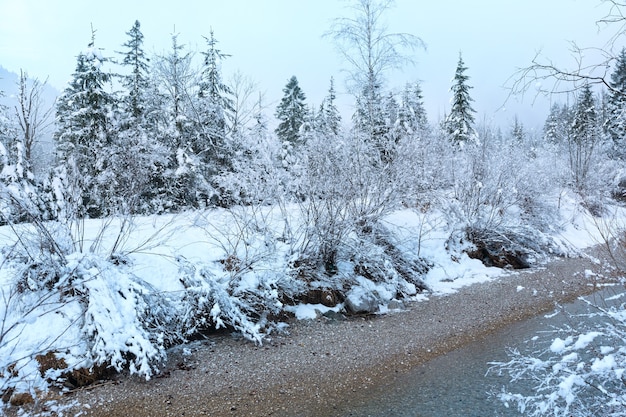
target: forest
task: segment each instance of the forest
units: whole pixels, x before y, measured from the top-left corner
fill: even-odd
[[[71,80],[50,109],[41,99],[45,83],[21,73],[13,106],[0,107],[0,392],[5,403],[17,392],[37,393],[62,380],[79,387],[104,370],[126,371],[150,378],[171,347],[225,327],[260,345],[268,334],[281,330],[300,305],[319,305],[320,312],[336,311],[346,315],[382,313],[430,289],[428,276],[445,258],[448,266],[470,259],[489,267],[516,269],[534,267],[554,256],[573,256],[577,248],[560,236],[578,212],[601,223],[626,201],[626,116],[626,48],[609,56],[610,71],[603,78],[533,62],[526,72],[519,72],[517,88],[526,85],[531,74],[569,84],[546,116],[543,132],[528,130],[517,120],[505,129],[475,120],[470,70],[459,53],[457,68],[440,69],[452,73],[450,111],[440,120],[428,120],[420,82],[407,83],[401,91],[386,90],[385,73],[410,61],[423,42],[411,34],[386,32],[378,23],[390,3],[371,0],[356,0],[351,17],[338,18],[327,34],[347,63],[355,111],[346,121],[337,107],[335,79],[329,79],[327,96],[318,108],[309,105],[295,75],[286,81],[281,102],[271,110],[244,76],[225,83],[220,64],[229,57],[212,31],[204,39],[204,50],[194,53],[171,36],[171,49],[163,55],[147,56],[139,20],[131,27],[115,58],[99,46],[95,31],[78,56]],[[47,128],[53,132],[53,158],[43,156],[40,143]],[[620,228],[608,230],[607,241],[622,243]],[[618,409],[624,405],[623,389],[616,394]],[[619,2],[612,2],[616,12],[623,9]]]

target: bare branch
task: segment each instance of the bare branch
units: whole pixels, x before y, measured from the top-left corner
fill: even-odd
[[[531,65],[517,70],[505,83],[510,92],[509,97],[513,95],[524,95],[529,92],[533,92],[534,96],[533,101],[540,95],[569,94],[577,91],[585,85],[601,85],[607,88],[611,93],[626,94],[626,91],[618,91],[612,85],[609,78],[611,70],[617,58],[617,54],[612,50],[626,32],[626,16],[624,12],[626,5],[626,1],[620,0],[602,0],[609,5],[609,11],[605,17],[596,22],[599,29],[617,26],[615,33],[603,47],[580,47],[575,42],[571,42],[571,53],[575,64],[569,67],[556,63],[538,52],[533,59]]]

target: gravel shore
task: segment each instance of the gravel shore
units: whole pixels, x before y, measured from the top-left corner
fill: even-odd
[[[378,317],[365,317],[337,320],[322,317],[316,320],[293,322],[286,335],[271,335],[261,347],[229,335],[214,336],[207,340],[174,349],[160,376],[148,381],[130,377],[121,377],[115,382],[71,394],[67,399],[82,404],[72,412],[90,416],[332,416],[334,409],[340,405],[344,408],[358,390],[362,396],[368,388],[385,382],[436,355],[443,354],[511,323],[552,309],[556,302],[564,302],[595,290],[599,277],[584,272],[590,270],[602,275],[603,265],[586,258],[556,260],[541,268],[507,275],[492,281],[472,285],[448,296],[433,296],[428,300],[408,304],[405,311]]]

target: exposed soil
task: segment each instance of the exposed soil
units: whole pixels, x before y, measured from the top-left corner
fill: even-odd
[[[596,289],[600,279],[587,271],[608,275],[603,265],[588,258],[557,259],[542,268],[536,268],[502,277],[496,280],[467,287],[452,295],[431,297],[429,301],[410,303],[404,311],[379,317],[361,317],[344,320],[322,317],[317,320],[293,322],[287,335],[271,335],[261,347],[230,335],[219,335],[172,350],[161,374],[149,381],[123,375],[104,385],[66,395],[66,401],[76,401],[82,405],[65,415],[115,416],[332,416],[335,408],[349,402],[353,392],[362,391],[384,382],[435,356],[447,352],[511,323],[552,309],[556,303],[566,302]]]

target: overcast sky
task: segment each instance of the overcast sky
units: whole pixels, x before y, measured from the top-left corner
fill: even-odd
[[[90,41],[92,24],[97,31],[95,43],[111,57],[127,39],[126,33],[138,19],[145,37],[144,47],[148,53],[163,53],[171,46],[171,33],[179,33],[179,42],[196,51],[204,48],[203,35],[208,36],[211,26],[223,52],[233,55],[222,65],[225,78],[238,70],[255,80],[264,93],[272,114],[286,81],[293,75],[297,76],[310,104],[319,105],[327,90],[330,77],[334,75],[339,91],[344,90],[344,67],[329,39],[321,37],[335,18],[349,14],[345,1],[337,0],[182,0],[172,1],[150,0],[0,0],[0,65],[13,72],[23,68],[32,76],[49,79],[49,83],[61,90],[70,78],[76,63],[75,57]],[[573,40],[585,46],[602,46],[605,34],[599,33],[595,22],[607,13],[607,5],[598,0],[397,0],[395,6],[385,15],[390,31],[410,33],[422,37],[428,49],[415,51],[416,65],[390,75],[388,87],[399,89],[408,81],[420,80],[431,120],[435,121],[449,109],[450,87],[460,50],[467,66],[478,118],[494,119],[501,127],[511,123],[516,113],[527,126],[540,126],[545,118],[548,104],[544,101],[532,106],[529,98],[522,103],[509,102],[505,109],[500,109],[509,93],[502,87],[518,67],[527,66],[539,49],[556,62],[571,63],[568,52],[568,41]],[[347,115],[352,101],[346,94],[340,100]]]

